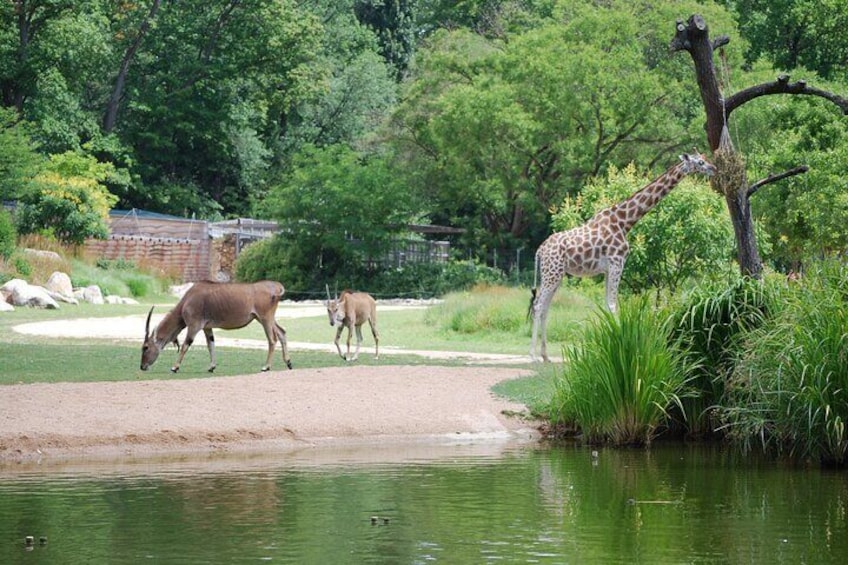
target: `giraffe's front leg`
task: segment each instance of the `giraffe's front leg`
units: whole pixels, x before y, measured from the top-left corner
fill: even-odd
[[[617,313],[617,306],[618,290],[624,267],[626,257],[616,257],[610,259],[605,282],[606,295],[606,299],[608,307],[612,313]]]

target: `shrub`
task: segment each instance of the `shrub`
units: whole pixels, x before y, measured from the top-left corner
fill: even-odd
[[[306,278],[303,272],[295,266],[292,260],[293,248],[280,235],[251,244],[243,249],[236,260],[234,276],[237,280],[245,282],[253,282],[265,279],[278,281],[284,284],[288,295],[294,289],[305,289]]]
[[[529,293],[524,289],[509,288],[498,286],[478,285],[469,291],[453,292],[446,295],[442,303],[428,309],[425,313],[425,322],[438,326],[447,331],[469,334],[490,331],[517,332],[526,322],[526,309]]]
[[[681,397],[685,390],[689,368],[681,351],[676,345],[669,345],[668,318],[651,308],[645,299],[621,302],[619,316],[603,310],[586,326],[580,345],[566,348],[562,374],[555,379],[555,391],[549,413],[553,424],[577,425],[589,443],[608,442],[616,445],[648,444],[668,421],[670,408],[674,406],[682,412]]]
[[[696,393],[682,401],[688,417],[689,433],[700,435],[712,433],[720,424],[715,416],[714,406],[723,400],[726,382],[741,354],[742,339],[747,333],[762,325],[774,307],[774,295],[762,281],[748,279],[738,279],[726,286],[708,284],[693,291],[683,303],[672,315],[673,339],[686,341],[688,358],[698,366],[691,384]]]
[[[16,247],[17,234],[10,214],[2,208],[0,208],[0,259],[7,260],[10,258]]]
[[[848,269],[844,264],[826,264],[815,272],[808,272],[800,285],[781,288],[780,302],[781,308],[766,324],[748,334],[745,345],[749,352],[737,365],[728,387],[727,400],[722,412],[728,434],[748,449],[753,442],[761,442],[765,449],[798,457],[815,459],[827,464],[843,465],[848,463],[848,436],[845,431],[848,420],[848,303],[844,288]]]

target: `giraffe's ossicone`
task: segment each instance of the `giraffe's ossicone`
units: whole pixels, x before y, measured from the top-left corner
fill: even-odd
[[[553,298],[566,274],[574,276],[584,276],[605,275],[606,302],[612,312],[616,311],[618,289],[629,248],[627,235],[634,225],[677,185],[684,176],[694,173],[702,173],[711,177],[717,168],[707,161],[704,155],[697,153],[690,155],[680,155],[680,161],[656,179],[625,200],[600,211],[584,224],[569,230],[552,234],[539,247],[535,256],[534,286],[531,307],[533,322],[530,356],[536,361],[536,346],[538,334],[541,326],[541,358],[548,362],[546,333],[548,312]]]

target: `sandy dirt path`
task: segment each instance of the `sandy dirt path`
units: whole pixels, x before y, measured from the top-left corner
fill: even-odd
[[[348,366],[263,373],[253,375],[177,380],[12,385],[0,387],[0,462],[95,456],[148,456],[161,453],[230,451],[250,449],[301,449],[309,446],[429,441],[538,439],[538,423],[521,418],[527,407],[495,396],[490,387],[502,381],[530,374],[524,369],[480,366],[465,367],[401,366],[387,364],[383,366]],[[36,334],[137,340],[138,317],[61,321],[19,326],[14,331]],[[264,341],[241,340],[234,345],[265,348]],[[434,352],[433,355],[474,357],[464,353]],[[498,359],[496,355],[478,355],[478,361]],[[301,315],[317,315],[313,307]]]

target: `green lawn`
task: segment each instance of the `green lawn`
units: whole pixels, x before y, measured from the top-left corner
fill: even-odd
[[[139,371],[140,349],[144,331],[143,319],[151,304],[135,306],[91,305],[64,306],[59,310],[39,310],[23,308],[0,316],[0,384],[73,381],[93,381],[174,378],[196,378],[206,376],[209,359],[204,337],[199,333],[177,376],[172,375],[168,369],[177,356],[176,348],[167,347],[155,365],[147,372]],[[403,349],[509,353],[522,354],[527,350],[526,337],[522,335],[493,337],[486,336],[477,342],[467,335],[452,336],[423,321],[423,310],[385,311],[380,317],[381,346]],[[118,317],[138,315],[138,342],[106,339],[52,338],[22,334],[13,330],[14,326],[26,323],[81,318]],[[280,321],[286,329],[290,341],[332,345],[336,329],[329,326],[326,315],[306,318],[286,318],[283,309]],[[232,375],[256,372],[265,361],[264,349],[237,349],[219,345],[217,349],[217,367],[215,375]],[[436,360],[409,354],[383,354],[379,360],[374,360],[374,342],[370,332],[366,327],[358,364],[412,364],[461,365],[462,360]],[[294,368],[306,368],[340,366],[345,363],[336,353],[296,350],[292,354]],[[265,340],[262,327],[254,323],[240,330],[216,331],[218,337]],[[273,360],[273,369],[284,369],[278,348]],[[157,303],[156,311],[166,311],[169,305]],[[341,341],[344,348],[345,331]]]
[[[144,316],[155,301],[157,313],[164,313],[174,305],[175,298],[160,298],[141,305],[64,305],[58,310],[39,310],[24,308],[0,315],[0,385],[24,383],[84,382],[207,377],[209,358],[203,336],[198,334],[177,375],[170,373],[169,368],[176,358],[176,348],[168,347],[149,371],[139,370],[140,350],[144,332]],[[378,313],[382,348],[528,355],[531,328],[526,319],[528,293],[522,289],[500,290],[486,291],[449,296],[443,305],[398,311],[386,309]],[[135,316],[129,323],[137,324],[138,342],[111,339],[42,337],[17,333],[12,327],[25,323],[57,320]],[[531,377],[508,382],[496,387],[496,393],[531,405],[543,405],[551,396],[554,366],[547,366]],[[289,341],[322,344],[331,349],[336,330],[328,324],[326,313],[306,318],[287,317],[284,307],[279,313],[279,321],[286,328]],[[552,334],[569,340],[592,309],[592,301],[575,297],[574,293],[566,293],[559,306],[552,311]],[[241,349],[222,346],[218,340],[216,376],[255,373],[265,361],[265,349]],[[367,324],[363,329],[364,338],[358,365],[436,365],[461,366],[468,361],[460,359],[434,359],[406,353],[383,354],[379,360],[374,359],[374,342]],[[295,350],[291,353],[294,369],[343,366],[345,362],[332,351]],[[215,332],[218,337],[265,340],[263,329],[255,323],[239,330]],[[285,370],[278,349],[273,360],[272,369]],[[527,356],[527,364],[509,364],[510,367],[534,368]],[[559,346],[553,337],[549,348],[554,354]]]

